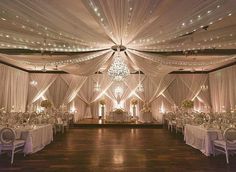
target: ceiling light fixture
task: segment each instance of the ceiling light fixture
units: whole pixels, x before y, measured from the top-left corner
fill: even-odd
[[[35,86],[38,84],[37,81],[33,80],[31,82],[30,80],[30,85]]]
[[[122,58],[121,59],[120,53],[121,47],[123,51],[124,50],[126,49],[123,49],[123,46],[116,46],[117,51],[117,55],[114,60],[112,64],[108,70],[108,75],[113,79],[111,80],[117,81],[121,81],[125,78],[130,74],[130,72],[127,66]],[[112,48],[114,51],[114,46]]]

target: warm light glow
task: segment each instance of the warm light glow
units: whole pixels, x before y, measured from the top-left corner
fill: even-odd
[[[108,75],[115,81],[121,81],[125,78],[130,74],[130,72],[127,66],[122,58],[121,59],[120,53],[120,49],[118,48],[117,54],[118,53],[114,60],[114,61],[111,66],[108,70]]]
[[[123,93],[123,88],[119,86],[117,86],[114,91],[115,91],[115,93],[116,97],[121,96]]]
[[[36,111],[36,113],[39,113],[44,111],[44,108],[40,106],[37,106]]]
[[[71,113],[75,113],[76,112],[76,108],[74,106],[72,107],[71,107],[70,111]]]
[[[124,101],[116,102],[118,101],[113,101],[113,105],[114,109],[124,109]]]
[[[113,160],[114,164],[122,164],[124,161],[123,152],[119,150],[114,149]]]
[[[101,91],[101,87],[97,81],[94,86],[94,91],[99,92]]]
[[[161,113],[165,113],[165,108],[163,102],[162,103],[160,109],[159,113],[160,112]]]
[[[38,84],[37,81],[33,80],[31,82],[30,80],[30,85],[35,86]]]
[[[208,90],[208,85],[201,85],[201,90],[204,91]]]

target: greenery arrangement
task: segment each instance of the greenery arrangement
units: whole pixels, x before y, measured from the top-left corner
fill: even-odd
[[[41,107],[48,108],[50,108],[52,105],[50,101],[48,100],[43,100],[41,103]]]
[[[194,102],[191,100],[184,100],[182,103],[182,107],[188,109],[195,107],[194,106]]]

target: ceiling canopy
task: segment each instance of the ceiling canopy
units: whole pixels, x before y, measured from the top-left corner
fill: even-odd
[[[81,75],[89,75],[99,71],[106,72],[111,64],[116,53],[112,48],[115,45],[123,45],[126,50],[121,52],[121,56],[128,66],[131,72],[141,70],[148,75],[157,75],[157,73],[166,73],[178,70],[210,70],[229,63],[235,62],[236,46],[236,0],[190,0],[80,0],[0,0],[0,61],[7,63],[29,70],[40,70],[44,68],[48,70],[60,70],[74,74]]]

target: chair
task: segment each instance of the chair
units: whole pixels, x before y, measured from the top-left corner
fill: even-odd
[[[176,127],[176,117],[174,115],[170,115],[172,116],[169,116],[168,123],[168,131],[170,129],[172,133],[174,127]]]
[[[177,118],[176,120],[176,124],[175,128],[176,126],[175,130],[176,128],[176,132],[177,134],[178,130],[182,132],[180,133],[184,133],[184,124],[183,119]]]
[[[3,151],[11,151],[11,164],[13,164],[14,158],[14,154],[18,152],[23,150],[25,143],[25,141],[24,140],[20,140],[16,139],[15,131],[13,129],[6,127],[4,128],[2,128],[0,132],[0,154]]]
[[[217,151],[225,153],[226,157],[226,161],[228,165],[229,163],[229,151],[236,151],[236,128],[227,128],[224,132],[223,137],[225,138],[222,140],[216,140],[213,142],[214,146],[213,145],[214,150],[214,154],[215,156],[215,151]]]

